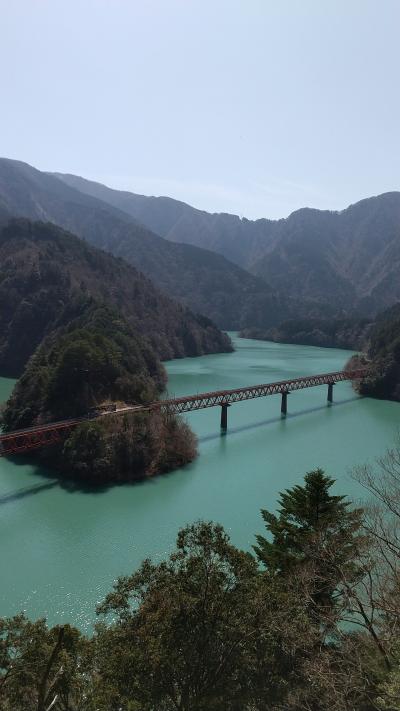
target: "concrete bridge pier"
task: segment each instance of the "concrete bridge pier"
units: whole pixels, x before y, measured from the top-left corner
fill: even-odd
[[[333,387],[335,383],[329,383],[328,385],[328,389],[327,400],[330,405],[333,401]]]
[[[220,424],[221,430],[226,431],[227,429],[227,413],[228,407],[230,407],[229,403],[225,402],[221,404],[221,420]]]
[[[287,413],[287,397],[289,393],[290,395],[289,391],[282,391],[281,394],[282,398],[281,399],[281,415],[282,417],[286,417]]]

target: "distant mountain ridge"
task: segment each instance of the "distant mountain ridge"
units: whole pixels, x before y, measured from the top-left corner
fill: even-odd
[[[70,174],[54,173],[62,181],[86,194],[99,199],[125,212],[164,238],[174,242],[184,243],[202,247],[224,255],[228,251],[230,256],[226,258],[248,269],[252,261],[251,252],[256,248],[255,244],[250,245],[249,234],[242,227],[247,224],[250,228],[254,224],[251,220],[242,219],[235,215],[224,213],[208,213],[193,207],[183,202],[165,196],[159,197],[141,195],[125,191],[116,190],[99,183]]]
[[[355,310],[364,315],[378,312],[400,299],[400,192],[391,192],[362,200],[339,212],[303,208],[280,220],[259,219],[254,221],[227,214],[210,214],[178,201],[163,197],[149,197],[112,189],[76,176],[58,174],[59,178],[89,195],[97,196],[117,209],[124,211],[165,238],[175,242],[186,243],[213,250],[263,279],[284,298],[309,299],[349,312]]]
[[[23,163],[2,159],[0,163],[0,217],[9,214],[49,220],[77,234],[96,246],[123,258],[136,266],[154,281],[158,287],[197,312],[203,313],[224,329],[268,329],[288,320],[298,318],[371,317],[400,300],[400,193],[394,192],[363,200],[340,212],[324,211],[304,208],[281,220],[249,220],[226,214],[210,214],[168,197],[147,197],[113,189],[76,176],[43,173]]]
[[[39,171],[24,163],[7,159],[0,159],[0,214],[52,222],[81,237],[93,245],[125,259],[153,280],[157,287],[180,301],[194,312],[202,313],[226,329],[239,329],[249,324],[258,327],[268,327],[289,316],[293,307],[288,300],[279,296],[260,278],[253,275],[216,253],[190,245],[169,242],[141,224],[139,220],[121,209],[68,185],[58,177]]]

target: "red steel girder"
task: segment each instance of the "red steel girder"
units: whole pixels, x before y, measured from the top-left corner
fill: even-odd
[[[21,453],[53,444],[61,441],[67,432],[82,422],[82,419],[74,419],[74,420],[52,423],[23,430],[6,433],[0,435],[0,456],[4,456]]]

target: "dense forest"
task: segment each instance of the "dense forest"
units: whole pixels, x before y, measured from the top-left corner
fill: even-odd
[[[159,292],[144,276],[122,261],[89,246],[81,240],[53,225],[20,219],[11,221],[0,230],[0,323],[0,371],[2,375],[21,376],[2,412],[2,427],[8,431],[68,417],[85,416],[92,408],[108,402],[144,404],[158,398],[166,383],[166,374],[159,359],[232,350],[230,339],[205,317],[195,315]],[[134,480],[171,470],[192,460],[196,453],[195,438],[186,425],[174,417],[151,413],[139,416],[110,417],[82,424],[66,440],[34,455],[65,477],[97,485],[113,482]]]
[[[70,417],[85,417],[94,407],[109,402],[145,404],[157,399],[166,381],[165,372],[152,347],[136,333],[120,314],[90,300],[86,301],[82,298],[78,303],[70,303],[70,310],[79,310],[80,315],[70,320],[66,326],[57,329],[44,339],[30,359],[2,413],[2,426],[7,431]],[[94,421],[88,420],[74,429],[64,442],[40,450],[35,456],[62,476],[95,486],[126,481],[132,481],[168,471],[191,461],[196,455],[195,437],[187,426],[176,417],[150,412],[139,415],[111,416]]]
[[[283,343],[347,349],[354,350],[363,349],[367,344],[373,324],[372,319],[362,318],[309,318],[292,319],[283,322],[278,326],[266,330],[254,329],[243,329],[240,335],[243,337]]]
[[[364,380],[356,386],[360,394],[383,399],[400,401],[400,303],[385,311],[375,323],[370,335],[369,344],[366,353],[354,357],[350,360],[350,364],[367,363],[373,366],[376,372],[374,376]]]
[[[18,376],[29,358],[44,337],[54,329],[67,323],[76,312],[70,305],[89,298],[119,311],[141,337],[146,337],[160,359],[164,359],[233,350],[230,341],[212,322],[202,316],[194,314],[157,290],[152,283],[133,267],[124,262],[88,245],[80,239],[51,224],[20,219],[11,221],[0,230],[0,369],[1,375]]]
[[[365,467],[356,474],[359,481],[376,500],[364,509],[353,507],[348,499],[332,492],[333,480],[319,469],[307,473],[303,483],[281,493],[277,514],[262,510],[266,535],[257,535],[252,554],[236,548],[220,525],[200,521],[179,531],[175,550],[162,563],[145,560],[138,570],[117,580],[114,587],[97,609],[99,621],[91,638],[65,623],[49,629],[45,620],[29,621],[23,614],[0,620],[0,711],[221,711],[397,711],[400,707],[400,641],[399,548],[400,450],[392,450],[376,471]]]

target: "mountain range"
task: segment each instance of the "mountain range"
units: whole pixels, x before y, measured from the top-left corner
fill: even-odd
[[[293,307],[288,300],[276,293],[260,278],[253,275],[216,253],[187,244],[175,244],[154,233],[126,211],[68,185],[58,177],[44,173],[24,163],[0,158],[0,217],[15,216],[54,223],[79,236],[91,244],[126,260],[142,271],[162,290],[178,300],[195,312],[203,314],[225,329],[234,329],[244,327],[249,324],[260,327],[272,325],[289,316]]]
[[[400,299],[400,192],[392,192],[365,199],[339,212],[306,208],[298,210],[285,219],[276,220],[260,219],[254,221],[227,214],[211,214],[170,198],[144,196],[108,188],[103,185],[71,175],[58,175],[64,182],[125,212],[161,236],[175,243],[185,243],[215,251],[265,281],[283,301],[287,297],[309,301],[308,308],[312,308],[312,302],[347,313],[357,312],[366,315],[380,311]],[[307,304],[304,304],[303,313],[307,313]]]
[[[114,189],[74,175],[41,172],[23,162],[0,158],[0,220],[9,214],[50,221],[78,235],[88,242],[128,261],[150,278],[159,288],[194,311],[203,314],[224,329],[257,329],[265,331],[291,319],[372,317],[400,300],[400,193],[392,192],[363,200],[339,212],[303,208],[280,220],[259,219],[254,221],[227,214],[210,214],[168,197],[148,197]]]

